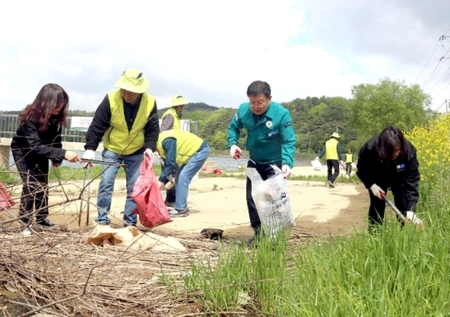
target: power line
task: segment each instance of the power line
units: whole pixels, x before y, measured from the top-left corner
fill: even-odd
[[[418,79],[421,75],[427,66],[437,47],[440,41],[440,37],[439,39],[436,43],[435,47],[434,48],[425,65],[415,80],[414,83],[416,83]]]
[[[443,63],[441,63],[443,59],[447,59],[447,57],[446,57],[449,52],[449,50],[445,48],[443,44],[442,43],[443,40],[447,40],[450,36],[442,35],[436,44],[432,54],[433,54],[438,44],[441,43],[441,45],[446,51],[446,53],[439,59],[438,63],[429,76],[421,85],[423,87],[424,87],[433,79],[436,72],[436,71],[442,67]],[[419,77],[421,73],[422,75],[423,69],[416,80],[416,82]],[[424,68],[425,68],[429,61],[428,59],[427,63]],[[429,57],[431,58],[432,55]]]
[[[430,88],[429,93],[430,94],[436,89],[440,86],[440,84],[446,80],[450,75],[450,68],[448,68],[442,77],[436,82],[432,88]],[[448,59],[450,58],[445,58]]]
[[[444,104],[447,104],[447,98],[439,107],[434,110],[435,111],[439,110]]]

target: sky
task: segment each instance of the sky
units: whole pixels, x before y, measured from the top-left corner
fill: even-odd
[[[446,111],[446,98],[450,99],[450,27],[450,0],[379,0],[375,1],[351,0],[229,0],[225,1],[203,0],[130,0],[126,1],[102,0],[55,1],[49,0],[1,1],[0,38],[0,110],[20,110],[33,101],[42,86],[50,82],[58,83],[69,93],[71,110],[94,111],[107,93],[115,89],[115,84],[125,69],[132,67],[140,68],[150,82],[149,93],[155,96],[159,109],[168,107],[171,96],[181,94],[191,102],[203,102],[212,106],[237,108],[240,103],[247,101],[246,92],[248,85],[255,80],[262,80],[271,84],[273,101],[288,102],[298,98],[329,96],[351,98],[352,86],[362,84],[376,84],[383,78],[404,82],[408,85],[417,84],[432,97],[431,110]]]

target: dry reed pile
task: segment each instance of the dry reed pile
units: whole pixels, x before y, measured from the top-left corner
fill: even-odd
[[[114,246],[107,248],[85,244],[86,231],[64,231],[36,233],[26,238],[17,233],[0,233],[1,252],[0,257],[0,282],[7,291],[20,294],[17,300],[2,300],[4,316],[12,316],[7,307],[23,307],[20,316],[31,316],[41,312],[55,316],[200,316],[200,308],[193,302],[188,300],[188,295],[184,293],[182,287],[177,287],[176,294],[162,282],[166,275],[179,281],[188,270],[192,259],[208,258],[214,262],[220,244],[193,234],[176,237],[189,250],[185,252],[142,250]]]

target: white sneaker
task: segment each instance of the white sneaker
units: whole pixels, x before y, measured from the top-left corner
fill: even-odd
[[[187,208],[181,211],[177,210],[174,208],[169,208],[168,211],[170,216],[173,217],[184,217],[188,216],[190,212],[189,208]]]
[[[32,232],[29,227],[26,228],[21,231],[21,234],[24,236],[29,236],[33,233]]]

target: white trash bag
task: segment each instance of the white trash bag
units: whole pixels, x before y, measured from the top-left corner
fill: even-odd
[[[322,169],[322,165],[320,161],[318,160],[314,160],[310,162],[312,163],[311,164],[312,166],[315,171],[321,171]]]
[[[245,171],[252,183],[252,196],[256,206],[261,222],[261,226],[264,233],[270,237],[274,237],[279,231],[289,227],[295,226],[295,221],[289,199],[287,187],[287,182],[280,169],[276,166],[272,165],[275,171],[275,175],[269,178],[264,181],[255,168],[249,167]]]

